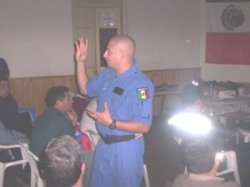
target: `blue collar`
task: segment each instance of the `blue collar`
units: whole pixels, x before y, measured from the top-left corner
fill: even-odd
[[[115,77],[120,79],[121,78],[129,77],[130,76],[138,72],[139,71],[138,64],[137,60],[135,59],[134,58],[133,63],[129,69],[123,73],[117,76],[114,70],[113,71]]]

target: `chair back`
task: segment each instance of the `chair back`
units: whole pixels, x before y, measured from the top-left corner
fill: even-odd
[[[25,155],[25,157],[30,166],[31,170],[31,175],[30,186],[35,187],[45,187],[45,183],[44,182],[40,176],[39,171],[37,165],[38,160],[39,162],[39,158],[31,152],[28,148],[28,147],[21,146],[21,148]]]
[[[231,177],[229,176],[233,175],[233,178],[236,183],[240,184],[240,180],[238,168],[236,155],[235,151],[231,151],[231,150],[223,153],[224,155],[224,157],[222,161],[221,162],[221,167],[219,167],[217,174],[217,176],[219,176],[223,177],[227,179],[227,178],[231,179]]]
[[[0,145],[0,150],[1,150],[0,154],[2,155],[3,152],[7,152],[10,158],[11,159],[4,159],[3,161],[1,157],[0,164],[0,186],[3,186],[4,184],[5,174],[5,170],[10,167],[20,165],[22,165],[24,169],[24,167],[27,162],[27,160],[25,156],[25,154],[21,148],[19,144],[14,144],[16,145]],[[11,150],[20,149],[21,153],[21,157],[17,159],[18,158],[15,158]],[[25,146],[27,146],[26,144]]]
[[[21,153],[21,158],[16,159],[6,162],[4,162],[0,161],[0,187],[4,185],[5,170],[10,167],[18,165],[22,165],[24,169],[27,164],[29,164],[31,169],[30,180],[30,186],[35,187],[45,187],[45,183],[43,181],[40,177],[36,162],[39,160],[33,153],[29,151],[28,146],[29,145],[25,144],[19,143],[20,144],[10,145],[0,145],[0,149],[3,150],[5,149],[6,150],[11,152],[12,149],[20,149]]]

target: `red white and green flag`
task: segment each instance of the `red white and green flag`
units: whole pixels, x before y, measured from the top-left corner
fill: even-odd
[[[137,98],[140,99],[148,99],[149,97],[149,93],[148,88],[144,87],[146,88],[138,88],[137,91]]]
[[[205,62],[211,64],[233,64],[250,65],[250,0],[206,0],[206,56]]]

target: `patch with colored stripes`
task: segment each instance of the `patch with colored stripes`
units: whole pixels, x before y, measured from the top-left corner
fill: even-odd
[[[147,99],[151,96],[149,96],[149,92],[147,87],[143,87],[145,88],[137,88],[137,98],[139,99],[143,99],[141,100],[146,99]]]

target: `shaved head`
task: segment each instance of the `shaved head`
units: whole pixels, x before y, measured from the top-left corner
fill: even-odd
[[[128,59],[131,60],[134,58],[136,46],[134,41],[130,36],[126,35],[118,35],[114,37],[110,40],[110,43],[112,43],[118,46],[120,50],[124,52]]]

